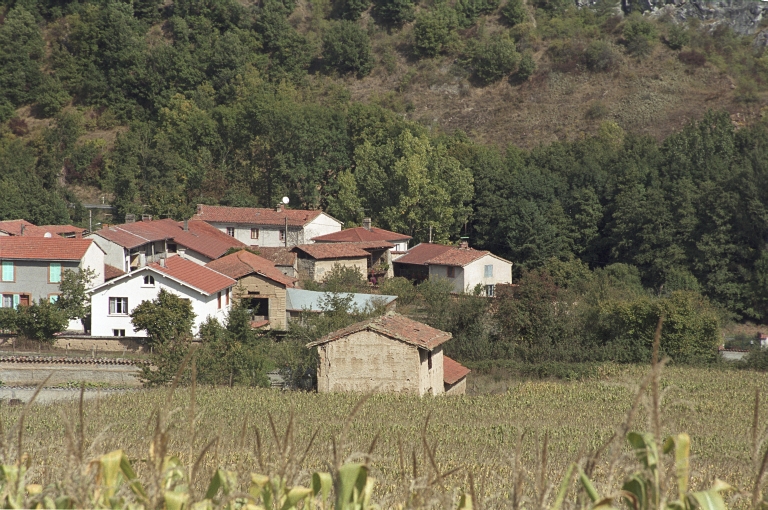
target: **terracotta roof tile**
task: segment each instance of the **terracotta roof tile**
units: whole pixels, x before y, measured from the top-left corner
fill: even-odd
[[[433,265],[441,265],[462,267],[489,254],[489,251],[483,251],[470,248],[453,248],[450,250],[442,253],[427,261],[428,264]]]
[[[355,227],[324,235],[312,238],[316,242],[354,242],[377,241],[385,241],[389,242],[404,241],[412,239],[412,237],[383,229],[374,227],[369,230],[363,227]]]
[[[354,243],[319,243],[317,244],[311,244],[297,245],[292,249],[301,251],[307,254],[316,260],[348,258],[367,258],[370,254]]]
[[[66,234],[75,234],[76,237],[82,237],[83,233],[86,232],[86,229],[72,225],[44,225],[38,226],[33,230],[37,235],[42,231],[43,233],[48,232],[59,235]]]
[[[5,236],[0,238],[0,259],[57,260],[81,260],[93,242],[91,239],[76,239],[62,238],[57,236],[52,238],[19,236]]]
[[[295,252],[291,251],[291,248],[279,247],[257,247],[251,247],[260,254],[259,255],[273,262],[277,266],[294,266],[296,256]]]
[[[173,256],[166,259],[165,268],[157,263],[148,264],[148,266],[158,271],[166,274],[195,288],[200,290],[209,295],[235,285],[237,281],[214,270],[185,259],[179,256]]]
[[[374,331],[389,337],[430,351],[452,338],[451,333],[445,332],[393,312],[389,312],[382,316],[357,323],[329,334],[314,342],[307,344],[308,348],[334,341],[358,332],[366,330]]]
[[[458,382],[472,371],[452,359],[444,355],[443,356],[443,375],[444,383],[452,385]]]
[[[249,274],[256,273],[289,287],[293,286],[297,279],[286,276],[269,260],[254,254],[246,250],[241,250],[216,260],[210,262],[205,266],[237,280]]]
[[[211,222],[257,225],[266,225],[279,226],[284,225],[287,216],[289,226],[304,226],[319,216],[323,212],[318,210],[305,210],[283,209],[279,211],[268,208],[254,208],[198,205],[195,219]]]
[[[427,263],[431,259],[443,253],[452,249],[454,247],[442,245],[426,243],[422,243],[415,246],[406,252],[406,254],[396,259],[395,262],[399,263],[423,265]]]
[[[0,221],[0,231],[10,235],[16,236],[21,235],[21,226],[24,225],[25,229],[30,227],[34,227],[35,225],[28,221],[21,219],[12,220]]]
[[[107,281],[121,276],[127,273],[118,268],[105,263],[104,270],[104,277],[105,281]]]

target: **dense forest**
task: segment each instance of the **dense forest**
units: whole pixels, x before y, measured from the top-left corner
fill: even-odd
[[[403,82],[374,101],[353,101],[350,90],[364,79],[386,74],[389,67],[409,62],[414,78],[430,62],[446,63],[472,90],[500,86],[523,88],[554,76],[605,76],[645,66],[661,55],[693,76],[703,68],[729,74],[735,81],[733,101],[759,109],[768,56],[728,29],[710,30],[620,11],[607,0],[581,10],[563,1],[434,0],[419,5],[409,0],[315,0],[309,3],[275,0],[254,4],[233,0],[95,1],[17,0],[0,6],[0,219],[24,218],[37,223],[87,222],[82,197],[104,196],[117,207],[116,222],[129,213],[148,213],[158,217],[189,218],[197,203],[271,207],[285,194],[295,208],[321,208],[352,226],[369,215],[377,226],[407,233],[424,242],[431,228],[437,242],[450,242],[467,235],[474,247],[488,249],[513,261],[518,275],[553,262],[580,260],[593,269],[619,263],[637,267],[643,286],[656,292],[686,290],[700,291],[738,318],[760,320],[768,315],[768,189],[768,128],[759,118],[745,126],[735,126],[728,112],[699,105],[699,116],[668,136],[652,136],[632,130],[632,119],[611,114],[610,106],[595,100],[587,108],[592,131],[529,147],[484,142],[480,137],[415,118],[397,98],[409,85]]]

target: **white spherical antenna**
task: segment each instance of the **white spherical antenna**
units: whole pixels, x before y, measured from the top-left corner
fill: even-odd
[[[52,234],[50,232],[46,232],[44,235],[44,238],[52,238]]]
[[[289,197],[285,196],[283,197],[282,198],[282,203],[286,205],[289,203]]]

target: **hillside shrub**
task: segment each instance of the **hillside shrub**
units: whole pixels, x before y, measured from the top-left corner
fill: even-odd
[[[493,35],[483,44],[477,46],[473,59],[473,65],[475,74],[481,83],[488,84],[498,81],[513,72],[516,68],[520,60],[520,56],[516,49],[514,41],[505,33],[498,33]]]
[[[394,277],[382,281],[379,287],[380,293],[383,295],[394,295],[398,296],[398,305],[406,306],[412,303],[416,297],[417,293],[416,288],[411,281],[403,277]]]
[[[39,113],[47,117],[54,117],[71,99],[71,97],[64,88],[58,78],[46,75],[42,80],[41,84],[36,91],[35,98]]]
[[[339,19],[354,21],[358,20],[363,12],[365,12],[371,5],[370,0],[338,0],[334,5],[332,13],[332,17]]]
[[[617,69],[620,64],[621,58],[612,43],[605,41],[600,40],[591,42],[587,47],[584,56],[586,65],[589,70],[595,72],[608,72]]]
[[[672,50],[680,50],[690,42],[690,36],[687,30],[677,24],[671,26],[665,38],[665,42]]]
[[[455,9],[460,28],[468,28],[474,25],[480,15],[492,13],[498,6],[498,0],[458,0],[455,5]]]
[[[358,26],[354,21],[342,20],[333,23],[323,38],[323,54],[326,64],[343,74],[354,73],[359,77],[369,74],[373,68],[373,59],[370,40],[367,33]]]
[[[415,9],[412,0],[375,0],[373,10],[374,17],[381,23],[387,25],[398,26],[414,20],[415,16]]]
[[[626,50],[632,55],[642,57],[650,54],[653,49],[657,35],[656,28],[654,24],[638,15],[630,17],[625,23],[622,33]]]
[[[418,16],[413,28],[414,46],[414,54],[425,57],[433,57],[441,52],[454,34],[458,24],[457,17],[455,11],[443,5],[441,5],[431,11],[426,12]]]
[[[533,55],[530,51],[526,51],[523,55],[518,66],[517,76],[520,80],[525,81],[529,79],[535,72],[537,68]]]
[[[707,58],[705,54],[699,52],[694,50],[688,51],[681,51],[678,55],[678,59],[683,63],[690,66],[695,67],[701,67],[706,64]]]
[[[509,0],[501,9],[500,13],[503,20],[511,27],[524,23],[528,20],[528,12],[523,0]]]

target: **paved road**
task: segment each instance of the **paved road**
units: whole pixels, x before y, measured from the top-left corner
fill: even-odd
[[[52,373],[48,385],[84,382],[124,387],[136,387],[141,385],[137,377],[139,367],[132,365],[86,364],[42,363],[16,363],[0,362],[0,380],[4,386],[36,386]]]

